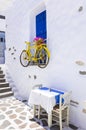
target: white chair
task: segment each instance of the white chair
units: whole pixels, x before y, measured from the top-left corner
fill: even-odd
[[[67,127],[69,124],[69,112],[70,104],[70,100],[71,92],[66,92],[68,93],[61,94],[60,97],[59,104],[54,107],[52,111],[52,120],[57,122],[57,124],[58,122],[60,126],[60,130],[62,130],[63,121],[66,122]]]
[[[42,86],[42,84],[39,84],[35,85],[31,88],[33,89],[37,88],[41,88]]]

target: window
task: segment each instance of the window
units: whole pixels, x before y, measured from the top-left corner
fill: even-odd
[[[3,42],[3,38],[0,38],[0,42]]]
[[[47,35],[46,24],[46,10],[40,13],[41,14],[36,15],[36,37],[41,37],[45,39],[47,39]]]
[[[0,14],[0,19],[5,19],[5,16],[1,15]]]

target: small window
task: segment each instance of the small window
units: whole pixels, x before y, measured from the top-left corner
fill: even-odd
[[[5,19],[5,16],[1,15],[0,14],[0,19]]]
[[[0,38],[1,40],[0,41],[3,42],[3,38]]]
[[[0,42],[5,42],[5,38],[0,38]]]

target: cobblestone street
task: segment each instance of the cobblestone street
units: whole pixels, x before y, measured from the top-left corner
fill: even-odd
[[[26,130],[59,130],[59,128],[54,122],[51,128],[48,127],[47,120],[47,115],[43,110],[41,114],[41,118],[39,121],[37,118],[33,118],[33,109],[32,109],[28,106],[26,105],[22,102],[13,97],[9,97],[11,98],[6,98],[0,99],[0,129],[3,130],[3,129],[6,130],[17,130],[21,129]],[[73,130],[69,128],[64,127],[66,128],[63,128],[63,130]]]

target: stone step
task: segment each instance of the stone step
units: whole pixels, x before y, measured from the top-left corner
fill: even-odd
[[[5,82],[1,83],[0,84],[0,88],[7,87],[9,87],[9,83]]]
[[[3,72],[4,71],[0,70],[0,74],[3,74]]]
[[[5,88],[0,88],[0,95],[2,93],[11,91],[11,88],[9,87],[3,87]]]
[[[4,78],[6,76],[4,74],[0,74],[0,78]]]
[[[0,78],[0,83],[5,82],[6,82],[6,79],[2,78]]]
[[[13,92],[11,91],[9,92],[1,93],[0,96],[0,98],[5,98],[6,97],[13,96]]]

